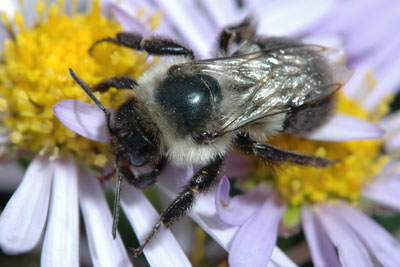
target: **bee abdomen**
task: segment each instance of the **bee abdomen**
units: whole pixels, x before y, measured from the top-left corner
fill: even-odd
[[[316,103],[309,103],[295,108],[287,114],[284,124],[284,132],[292,134],[306,133],[311,131],[317,128],[326,122],[327,118],[332,115],[335,105],[335,97],[332,95],[321,100]]]

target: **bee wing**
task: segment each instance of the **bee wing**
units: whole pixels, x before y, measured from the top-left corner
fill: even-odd
[[[239,129],[260,119],[289,111],[305,104],[316,103],[331,95],[345,83],[351,74],[345,67],[329,62],[323,54],[332,50],[320,46],[299,44],[288,47],[281,47],[247,54],[235,55],[230,57],[196,61],[183,64],[178,68],[182,71],[188,70],[193,73],[207,74],[218,79],[222,87],[222,94],[228,106],[234,104],[236,108],[228,107],[224,108],[224,103],[222,103],[223,115],[219,123],[220,129],[209,135],[214,138]]]

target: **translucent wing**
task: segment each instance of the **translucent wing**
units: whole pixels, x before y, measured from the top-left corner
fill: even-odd
[[[178,70],[198,74],[207,74],[219,80],[222,87],[223,102],[221,103],[222,115],[218,124],[220,128],[214,132],[209,134],[208,138],[214,138],[229,132],[237,130],[251,123],[266,117],[289,111],[308,103],[316,103],[334,93],[349,78],[349,71],[343,67],[329,63],[323,53],[327,51],[325,47],[299,44],[244,54],[235,55],[230,57],[196,61],[180,65]]]

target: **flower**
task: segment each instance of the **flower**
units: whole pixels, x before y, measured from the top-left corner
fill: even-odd
[[[82,214],[87,236],[92,263],[97,266],[132,266],[131,262],[119,234],[114,241],[111,234],[112,217],[104,195],[104,189],[98,177],[105,174],[101,172],[107,165],[109,156],[108,146],[93,142],[79,136],[64,127],[54,115],[52,109],[54,104],[65,98],[79,99],[89,102],[89,98],[77,87],[68,73],[69,66],[83,73],[85,80],[94,83],[119,73],[125,73],[136,77],[152,64],[152,60],[147,60],[146,55],[118,47],[98,48],[92,58],[87,52],[93,42],[122,30],[120,24],[101,15],[99,1],[93,1],[90,10],[86,13],[78,12],[77,1],[47,5],[42,0],[36,3],[36,20],[29,20],[34,16],[27,3],[23,6],[15,6],[12,0],[5,7],[14,7],[24,13],[17,12],[12,20],[8,15],[2,14],[2,44],[5,37],[0,66],[0,108],[3,113],[1,120],[7,130],[7,157],[31,161],[20,185],[7,204],[0,217],[0,247],[7,254],[17,254],[26,252],[37,246],[44,232],[41,265],[54,266],[61,263],[70,266],[79,266],[79,207]],[[148,261],[152,266],[162,261],[166,266],[189,266],[189,261],[171,233],[167,231],[157,238],[157,245],[144,251]],[[134,227],[138,234],[145,231],[143,224],[158,215],[142,192],[132,189],[125,189],[134,195],[134,202],[130,202],[133,198],[124,199],[123,208],[129,208],[126,212],[128,219],[135,218]],[[101,95],[101,100],[108,105],[121,103],[123,96],[119,96],[112,90],[108,93]],[[148,22],[155,27],[157,23],[155,16],[153,22]],[[95,123],[90,125],[96,127]]]

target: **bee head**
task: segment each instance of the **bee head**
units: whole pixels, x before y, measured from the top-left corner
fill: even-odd
[[[158,155],[158,147],[154,132],[155,126],[152,126],[145,117],[145,113],[141,112],[139,105],[136,99],[129,99],[123,104],[119,108],[111,125],[110,131],[111,141],[111,146],[116,154],[121,156],[125,161],[136,167],[142,166],[149,162]]]

